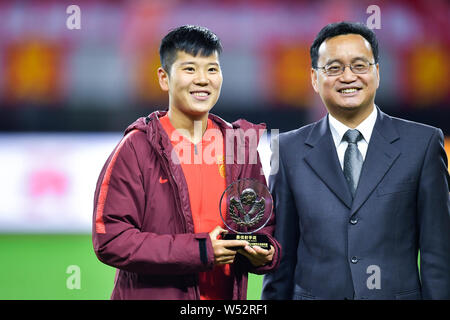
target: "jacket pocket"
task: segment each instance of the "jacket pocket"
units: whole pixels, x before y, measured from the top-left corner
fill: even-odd
[[[292,298],[294,300],[316,300],[316,297],[301,287],[299,285],[295,284],[294,291]]]
[[[393,184],[389,184],[381,186],[377,189],[377,194],[379,197],[390,194],[405,192],[415,191],[416,189],[416,181],[412,181],[410,182],[399,183]]]
[[[406,292],[397,293],[395,296],[396,300],[422,300],[421,290],[419,289],[413,289],[415,290],[404,291]]]

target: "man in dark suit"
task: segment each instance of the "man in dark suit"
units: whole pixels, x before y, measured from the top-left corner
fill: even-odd
[[[449,176],[441,129],[388,116],[375,105],[374,101],[379,82],[378,46],[375,34],[363,24],[341,22],[328,25],[320,31],[311,47],[312,68],[311,72],[312,84],[328,111],[328,115],[319,122],[279,135],[279,153],[273,153],[272,166],[279,169],[270,176],[270,188],[273,195],[277,217],[275,236],[282,246],[282,259],[278,270],[264,277],[262,299],[450,299],[450,223]]]

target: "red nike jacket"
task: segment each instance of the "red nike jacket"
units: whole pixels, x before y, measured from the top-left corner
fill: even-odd
[[[212,244],[208,233],[194,233],[194,228],[187,186],[181,166],[171,161],[172,144],[158,119],[167,112],[156,111],[147,117],[141,117],[126,129],[124,136],[107,160],[99,176],[94,198],[93,229],[93,244],[95,253],[100,261],[117,269],[112,299],[160,299],[175,300],[199,299],[198,272],[212,270],[214,259]],[[210,113],[209,117],[221,130],[225,139],[233,139],[232,145],[237,148],[237,135],[246,141],[240,145],[245,145],[245,161],[237,159],[239,152],[230,152],[225,149],[226,164],[225,168],[227,185],[241,178],[252,178],[266,184],[256,149],[250,147],[248,136],[241,134],[227,135],[226,130],[237,130],[241,133],[251,129],[257,130],[266,128],[263,124],[255,125],[241,119],[231,124]],[[233,299],[246,299],[248,276],[248,272],[263,274],[273,270],[278,266],[281,254],[280,244],[272,237],[274,228],[275,218],[273,214],[266,226],[257,233],[266,233],[275,249],[275,253],[271,263],[261,267],[254,268],[246,258],[238,254],[231,268],[233,276]],[[256,156],[256,164],[250,159]]]

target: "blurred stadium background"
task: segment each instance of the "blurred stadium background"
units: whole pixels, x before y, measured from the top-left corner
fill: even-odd
[[[158,47],[160,39],[171,29],[182,24],[196,24],[208,27],[221,37],[224,49],[221,59],[224,81],[221,97],[213,112],[230,121],[243,117],[254,122],[265,122],[269,129],[290,130],[319,119],[326,112],[319,98],[312,90],[309,77],[309,47],[316,33],[327,23],[344,20],[366,23],[371,14],[365,11],[371,5],[379,6],[381,14],[381,29],[375,30],[380,42],[381,56],[380,66],[381,83],[375,102],[388,114],[439,127],[450,136],[449,76],[450,72],[450,4],[447,0],[419,1],[394,0],[390,1],[313,1],[235,0],[213,1],[118,1],[81,0],[63,1],[38,1],[0,1],[0,299],[108,299],[112,290],[115,270],[99,262],[93,253],[90,234],[95,183],[102,166],[128,124],[154,110],[166,108],[167,98],[157,83],[156,70],[159,65]],[[66,8],[73,3],[81,8],[81,30],[68,30]],[[249,299],[259,299],[262,277],[250,276]],[[80,267],[80,289],[69,289],[72,265]],[[267,145],[261,145],[266,169],[270,153]]]

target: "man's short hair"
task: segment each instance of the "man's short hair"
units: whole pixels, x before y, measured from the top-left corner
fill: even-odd
[[[329,24],[320,30],[312,44],[310,48],[311,63],[313,68],[317,68],[317,64],[319,56],[319,53],[318,53],[320,45],[326,40],[333,37],[341,35],[350,34],[358,34],[365,38],[370,44],[375,61],[377,64],[379,59],[378,42],[375,33],[365,25],[361,23],[345,22],[338,22]]]
[[[168,73],[170,73],[170,69],[176,58],[178,51],[183,51],[194,56],[198,54],[202,56],[211,56],[215,51],[220,55],[222,51],[222,46],[220,40],[216,34],[204,27],[192,25],[184,25],[172,30],[162,39],[159,51],[161,63],[164,70]]]

